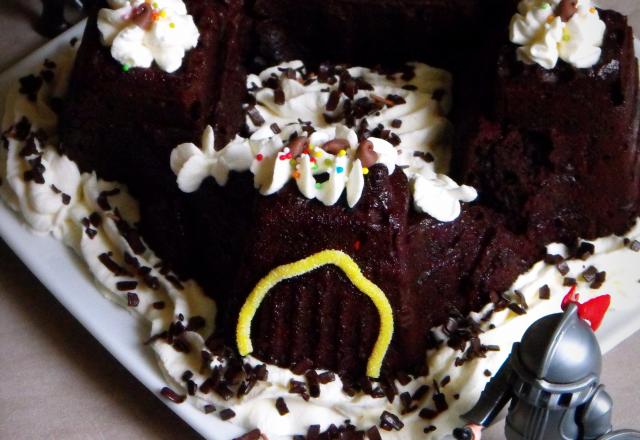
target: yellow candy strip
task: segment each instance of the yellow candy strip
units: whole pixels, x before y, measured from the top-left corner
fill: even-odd
[[[293,263],[280,266],[274,269],[266,276],[260,280],[248,297],[241,310],[236,330],[236,336],[239,353],[243,356],[251,354],[253,350],[251,339],[251,323],[259,307],[269,291],[279,283],[285,280],[299,276],[329,264],[333,264],[342,270],[355,287],[370,298],[378,310],[380,321],[380,331],[367,364],[367,376],[374,378],[379,378],[383,360],[390,345],[394,330],[394,322],[392,308],[384,292],[376,285],[365,277],[359,267],[351,257],[343,252],[336,250],[325,250]]]

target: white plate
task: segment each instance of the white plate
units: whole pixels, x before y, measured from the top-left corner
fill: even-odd
[[[124,309],[106,300],[98,291],[84,263],[65,245],[51,237],[40,237],[30,233],[17,214],[10,210],[4,203],[0,202],[0,236],[31,271],[57,299],[113,356],[153,393],[159,397],[159,390],[166,385],[151,351],[141,343],[148,337],[148,329],[141,327],[140,320],[134,318]],[[8,87],[20,77],[36,69],[44,59],[51,56],[74,37],[81,37],[85,24],[84,20],[30,55],[0,75],[0,109],[4,109],[5,93]],[[228,439],[245,433],[229,422],[223,422],[214,416],[206,415],[189,405],[176,405],[161,397],[161,401],[203,436],[210,439]],[[627,308],[609,316],[598,334],[604,351],[610,350],[640,328],[640,320],[636,319],[640,311],[640,300]],[[640,42],[636,41],[637,50],[640,49]]]

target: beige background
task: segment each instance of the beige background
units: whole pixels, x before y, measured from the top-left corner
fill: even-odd
[[[116,361],[46,290],[0,240],[0,440],[17,439],[107,439],[112,440],[141,438],[160,439],[198,439],[198,435],[160,402]],[[616,406],[614,420],[617,427],[640,428],[640,334],[636,334],[605,357],[603,381],[614,398]],[[39,9],[37,0],[0,0],[0,70],[3,70],[46,41],[33,32],[31,27]],[[484,435],[487,440],[501,439],[501,426],[497,426]]]

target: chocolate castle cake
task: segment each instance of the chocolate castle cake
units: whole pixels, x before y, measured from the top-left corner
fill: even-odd
[[[436,0],[368,1],[347,0],[294,2],[280,0],[255,2],[191,0],[185,3],[200,33],[197,48],[187,51],[180,67],[171,73],[155,65],[145,68],[118,61],[104,42],[103,18],[97,12],[91,16],[78,55],[61,121],[62,150],[84,170],[126,184],[140,204],[142,238],[183,277],[194,277],[218,303],[217,335],[236,350],[238,321],[251,290],[272,270],[329,249],[347,253],[366,277],[383,291],[393,312],[395,330],[382,364],[382,375],[423,374],[425,350],[431,345],[430,328],[445,323],[452,312],[465,314],[495,299],[544,254],[545,244],[624,232],[638,215],[640,167],[638,145],[638,70],[631,31],[622,14],[600,11],[605,30],[598,58],[588,68],[564,57],[550,68],[524,58],[506,34],[516,3]],[[250,322],[255,357],[286,368],[299,364],[331,370],[353,380],[363,376],[383,323],[374,303],[337,267],[325,266],[273,286]],[[458,214],[444,221],[427,209],[415,209],[419,174],[409,174],[412,160],[385,167],[382,150],[366,143],[372,136],[399,150],[405,148],[402,125],[415,123],[407,113],[384,121],[386,113],[411,101],[414,92],[426,94],[437,118],[444,114],[453,98],[451,118],[456,130],[451,167],[454,177],[478,189],[479,198],[473,203],[475,193],[459,196]],[[286,162],[294,161],[293,176],[271,192],[255,174],[263,153],[254,154],[252,169],[229,166],[226,175],[204,175],[186,192],[175,183],[185,162],[174,164],[172,150],[182,142],[197,143],[207,125],[212,125],[210,163],[221,163],[234,140],[250,139],[266,130],[282,141],[276,146]],[[303,164],[316,147],[339,162],[339,152],[352,151],[366,173],[355,205],[348,185],[346,196],[303,188]],[[289,81],[310,89],[316,83],[322,101],[311,121],[303,108],[290,120],[266,117],[265,108],[287,107],[293,88]],[[410,60],[445,68],[454,76],[432,90],[420,83],[419,67]],[[372,77],[395,81],[398,92],[372,96]],[[338,167],[318,171],[315,188],[332,186]],[[445,145],[449,134],[443,128],[429,146]],[[334,126],[332,134],[314,146],[313,135]],[[544,18],[560,26],[572,17],[555,17],[555,9]],[[269,66],[300,59],[300,64],[268,72]],[[420,161],[434,162],[428,150],[412,152]],[[353,141],[338,135],[337,124],[351,130]],[[347,66],[369,66],[370,71],[353,70]],[[573,14],[598,14],[578,8]],[[369,147],[373,159],[362,152]]]

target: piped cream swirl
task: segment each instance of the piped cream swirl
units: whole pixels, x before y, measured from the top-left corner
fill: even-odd
[[[599,17],[599,13],[590,0],[578,0],[576,12],[565,22],[561,17],[556,15],[556,11],[562,0],[522,0],[518,7],[518,11],[512,19],[510,26],[510,38],[512,42],[520,46],[517,50],[518,59],[527,64],[538,64],[546,69],[553,69],[560,59],[577,68],[587,68],[596,64],[601,56],[602,46],[606,25]]]
[[[103,44],[110,46],[113,58],[123,65],[125,70],[135,67],[149,68],[154,61],[163,70],[170,73],[180,69],[186,51],[196,47],[199,39],[199,33],[192,16],[188,14],[185,3],[181,0],[108,0],[109,8],[100,9],[98,16],[98,28],[102,37]]]

